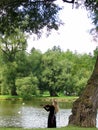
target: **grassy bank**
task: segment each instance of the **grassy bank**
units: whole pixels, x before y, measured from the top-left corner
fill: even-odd
[[[18,96],[5,95],[0,95],[0,100],[22,100],[22,98]]]
[[[0,130],[98,130],[98,128],[86,128],[78,127],[74,127],[70,126],[72,127],[68,127],[58,128],[36,128],[30,129],[16,128],[0,128]]]
[[[53,99],[55,99],[59,102],[73,102],[79,97],[71,96],[64,96],[60,97],[62,96],[58,97],[54,97],[44,96],[38,97],[40,96],[35,97],[37,96],[33,96],[32,99],[36,99],[37,102],[37,100],[40,101],[38,100],[42,101],[46,102],[44,101],[49,102]],[[22,97],[16,96],[4,95],[0,95],[0,100],[23,100]]]
[[[37,100],[49,102],[53,99],[55,99],[59,102],[74,102],[78,97],[73,96],[69,96],[55,97],[44,96],[40,97],[34,97],[32,98]]]

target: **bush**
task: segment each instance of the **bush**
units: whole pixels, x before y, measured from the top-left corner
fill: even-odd
[[[32,95],[36,95],[38,90],[37,85],[38,87],[38,79],[36,77],[32,76],[28,77],[24,77],[20,79],[18,79],[16,80],[17,92],[18,95],[23,97],[25,99],[31,99]]]

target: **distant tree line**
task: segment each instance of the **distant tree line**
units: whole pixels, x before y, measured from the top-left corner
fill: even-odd
[[[27,45],[26,38],[23,33],[22,33],[18,30],[16,30],[16,33],[9,36],[8,35],[4,37],[1,38],[0,41],[2,44],[0,46],[0,94],[3,95],[17,95],[21,96],[25,98],[29,98],[33,95],[40,95],[44,93],[45,92],[49,92],[50,96],[59,96],[60,94],[67,95],[80,95],[85,87],[86,83],[90,76],[93,70],[94,65],[96,60],[96,56],[98,51],[98,49],[95,50],[94,55],[88,54],[79,54],[75,51],[74,53],[69,50],[65,51],[67,52],[62,51],[60,47],[56,47],[55,45],[52,49],[47,50],[44,54],[39,50],[32,48],[30,53],[25,52]]]

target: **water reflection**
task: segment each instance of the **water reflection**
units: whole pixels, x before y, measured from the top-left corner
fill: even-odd
[[[42,107],[41,105],[40,107],[41,102],[37,103],[39,105],[35,105],[33,101],[33,104],[32,102],[28,102],[24,103],[17,101],[18,102],[7,101],[4,101],[0,102],[0,127],[14,127],[31,128],[46,128],[47,126],[48,112],[45,111]],[[71,110],[69,107],[68,109],[64,108],[66,106],[61,107],[62,105],[62,103],[60,103],[60,110],[57,114],[57,127],[67,126],[66,125],[68,124],[68,120],[69,116],[71,114]],[[65,105],[64,102],[63,105]]]
[[[31,128],[46,128],[47,126],[48,112],[47,112],[43,109],[44,108],[40,106],[41,102],[39,104],[38,101],[36,106],[34,102],[28,102],[24,103],[17,101],[1,101],[0,104],[0,127],[14,127]],[[57,127],[66,126],[68,123],[68,118],[71,112],[71,109],[64,109],[62,107],[57,115]],[[43,102],[42,104],[44,104]]]

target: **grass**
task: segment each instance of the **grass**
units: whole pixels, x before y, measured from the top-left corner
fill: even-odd
[[[75,101],[78,97],[74,96],[63,96],[57,97],[43,96],[36,96],[38,97],[34,96],[31,98],[36,100],[37,102],[37,100],[40,101],[46,102],[44,101],[49,102],[51,102],[52,99],[55,99],[59,102],[70,102],[68,103],[72,102],[71,103]],[[22,97],[17,96],[5,95],[0,95],[0,100],[22,100]]]
[[[16,128],[0,128],[0,130],[98,130],[98,128],[88,128],[80,127],[68,126],[69,127],[56,128],[34,128],[30,129]]]
[[[73,102],[79,97],[73,96],[69,96],[55,97],[43,96],[41,97],[32,97],[35,98],[37,100],[49,102],[53,99],[55,99],[59,102],[70,102],[68,103]]]
[[[22,100],[22,98],[18,96],[5,95],[0,95],[0,100]]]

